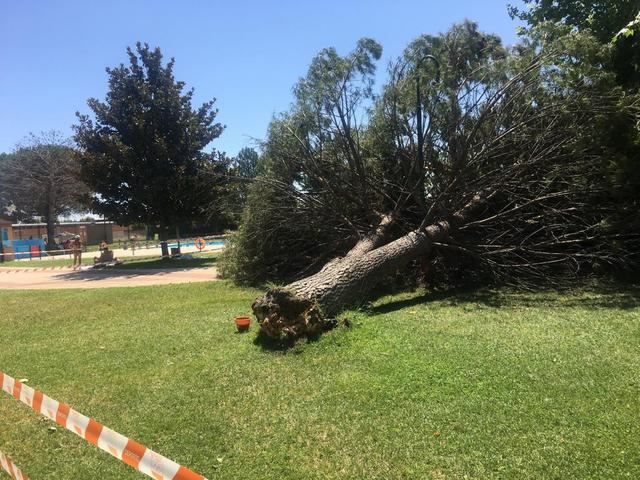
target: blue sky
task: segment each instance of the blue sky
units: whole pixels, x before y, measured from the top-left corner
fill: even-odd
[[[112,0],[108,1],[72,0],[0,0],[0,152],[8,152],[29,133],[55,129],[71,136],[76,111],[90,113],[85,101],[90,97],[104,98],[107,86],[105,68],[127,61],[125,49],[139,41],[160,47],[166,58],[176,57],[175,76],[195,89],[196,105],[215,97],[220,111],[217,119],[228,126],[223,135],[211,145],[234,156],[243,146],[252,146],[252,138],[262,139],[272,115],[287,109],[292,99],[291,88],[305,72],[312,57],[323,47],[334,46],[341,54],[350,51],[360,37],[372,37],[383,45],[385,55],[379,64],[378,87],[382,81],[387,62],[399,54],[410,41],[422,33],[437,33],[466,18],[479,22],[482,30],[499,34],[507,45],[516,42],[515,24],[507,14],[507,0],[406,0],[278,1]]]

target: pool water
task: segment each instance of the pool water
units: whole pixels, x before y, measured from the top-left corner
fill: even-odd
[[[220,247],[225,245],[225,241],[223,240],[208,240],[210,241],[206,241],[206,246],[216,246]],[[180,246],[183,247],[192,247],[196,245],[193,241],[189,241],[187,242],[180,242]],[[167,245],[169,248],[174,247],[172,248],[177,248],[177,243],[172,243]]]

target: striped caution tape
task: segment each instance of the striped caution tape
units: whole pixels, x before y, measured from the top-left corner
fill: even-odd
[[[174,462],[127,437],[112,430],[91,418],[87,417],[72,409],[69,405],[61,403],[7,375],[0,371],[0,382],[4,391],[16,399],[21,401],[37,412],[50,419],[105,451],[132,467],[156,480],[206,480],[204,477]]]
[[[10,458],[0,451],[0,466],[15,480],[28,480],[28,477],[14,464]]]

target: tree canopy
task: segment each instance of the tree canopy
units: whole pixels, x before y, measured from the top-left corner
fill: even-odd
[[[536,36],[543,31],[548,39],[555,40],[559,35],[564,36],[570,33],[581,32],[591,36],[593,40],[611,49],[610,53],[601,66],[616,73],[617,83],[628,88],[640,88],[640,44],[637,40],[640,34],[640,2],[636,0],[591,0],[578,2],[571,0],[522,0],[524,7],[509,5],[509,11],[512,17],[525,21],[529,28],[523,29],[521,33],[526,37]],[[554,25],[567,27],[563,29],[552,28]]]
[[[553,22],[567,25],[578,30],[590,30],[599,41],[605,43],[610,42],[619,31],[636,17],[640,10],[640,5],[637,0],[585,0],[581,1],[569,0],[522,0],[524,6],[510,5],[509,10],[512,17],[516,17],[530,25],[534,26],[547,22]]]
[[[39,135],[31,134],[22,145],[17,148],[13,154],[5,156],[0,167],[0,198],[4,198],[5,203],[10,203],[15,219],[40,217],[47,223],[48,247],[54,249],[54,225],[59,215],[83,209],[89,192],[86,186],[79,178],[80,167],[71,142],[59,133],[53,131]]]
[[[259,155],[253,148],[245,147],[239,151],[237,156],[235,159],[235,166],[239,177],[250,180],[255,178],[257,176],[259,167]]]
[[[193,89],[185,91],[185,83],[173,77],[174,58],[164,64],[161,49],[138,43],[135,50],[127,49],[129,64],[107,69],[109,89],[104,102],[92,98],[87,102],[95,118],[77,113],[79,122],[75,127],[75,138],[80,150],[81,174],[94,193],[91,209],[107,217],[124,224],[140,223],[160,226],[163,235],[168,227],[203,218],[218,213],[211,209],[215,202],[221,175],[227,171],[228,162],[223,155],[215,151],[208,153],[203,149],[220,136],[224,127],[214,121],[218,112],[214,107],[214,100],[205,103],[195,110],[192,105]]]

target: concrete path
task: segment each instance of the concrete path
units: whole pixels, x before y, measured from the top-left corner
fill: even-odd
[[[52,270],[35,269],[18,271],[0,268],[0,289],[40,289],[97,288],[156,285],[211,281],[217,279],[217,271],[215,267],[208,268],[174,269],[101,270],[94,270],[90,268],[84,268],[80,271],[74,271],[70,268],[64,268]]]

